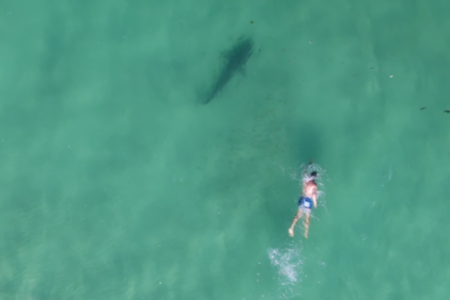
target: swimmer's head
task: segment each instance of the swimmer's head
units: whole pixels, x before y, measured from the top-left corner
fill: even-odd
[[[315,171],[314,171],[310,173],[310,177],[313,179],[316,179],[318,175],[319,174]]]

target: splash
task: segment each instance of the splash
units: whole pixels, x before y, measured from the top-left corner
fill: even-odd
[[[277,267],[278,269],[279,278],[283,285],[296,283],[299,279],[298,277],[299,267],[301,266],[302,262],[300,258],[300,253],[294,249],[268,249],[268,255],[272,265]]]
[[[302,183],[311,179],[310,174],[314,171],[318,173],[316,180],[319,186],[323,186],[323,181],[329,181],[325,169],[314,163],[304,164],[305,163],[292,167],[288,167],[288,168],[278,165],[278,167],[284,174],[288,174],[292,181],[297,181],[301,185]]]
[[[290,299],[294,297],[299,295],[299,291],[298,286],[301,281],[302,269],[301,250],[298,246],[296,247],[291,247],[283,249],[269,249],[267,252],[272,266],[274,266],[277,270],[277,279],[280,284],[279,289],[276,293],[277,295],[276,299]]]
[[[316,182],[320,185],[322,185],[323,178],[325,178],[326,172],[323,168],[322,168],[317,164],[311,163],[307,165],[303,164],[300,166],[301,172],[301,181],[304,182],[311,180],[313,178],[309,175],[313,172],[317,172],[318,176],[315,178]]]

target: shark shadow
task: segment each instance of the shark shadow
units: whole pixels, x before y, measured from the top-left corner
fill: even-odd
[[[242,72],[248,59],[250,58],[253,52],[253,40],[249,38],[240,38],[237,42],[231,49],[227,51],[222,55],[225,61],[222,69],[218,77],[207,96],[203,103],[207,104],[213,100],[233,77],[236,73],[240,71]]]

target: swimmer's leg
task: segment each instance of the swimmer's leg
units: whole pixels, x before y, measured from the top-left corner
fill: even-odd
[[[305,213],[305,223],[304,221],[305,232],[304,234],[305,238],[308,238],[308,233],[310,221],[310,215],[309,213]]]
[[[294,228],[297,222],[302,216],[302,210],[300,209],[298,209],[298,211],[296,215],[293,220],[292,224],[288,231],[290,236],[293,237],[294,235]]]

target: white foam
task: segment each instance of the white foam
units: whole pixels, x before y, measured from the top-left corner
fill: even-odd
[[[293,284],[300,280],[299,277],[299,273],[301,273],[301,268],[302,262],[300,256],[300,249],[268,249],[268,255],[272,265],[278,269],[279,279],[282,284],[285,285]]]

